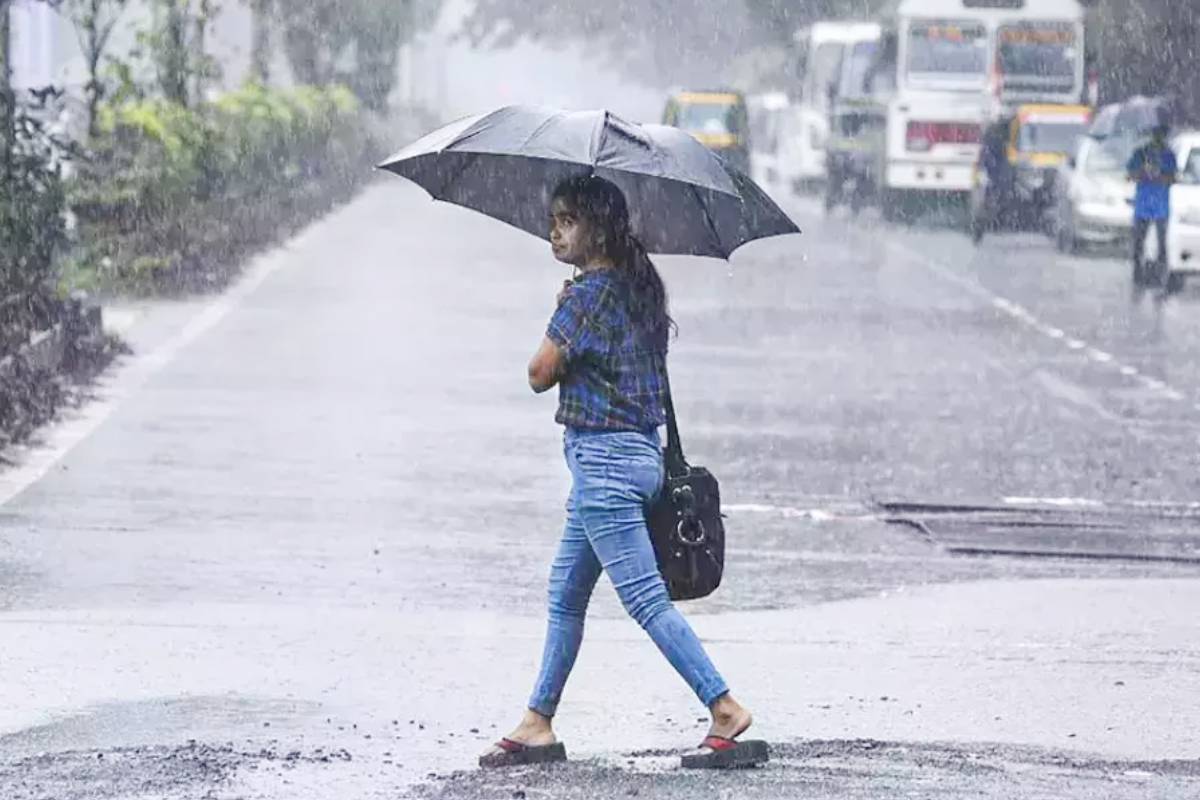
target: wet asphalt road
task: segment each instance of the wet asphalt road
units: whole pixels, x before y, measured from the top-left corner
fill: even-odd
[[[1200,670],[1200,537],[1197,442],[1200,437],[1200,293],[1159,301],[1133,297],[1119,259],[1061,257],[1036,236],[995,237],[976,250],[964,236],[931,222],[898,229],[868,218],[824,220],[808,200],[789,201],[805,236],[754,244],[725,263],[662,259],[681,332],[671,363],[687,450],[721,477],[731,534],[727,582],[715,596],[686,608],[780,755],[771,768],[749,776],[677,776],[668,755],[702,734],[700,715],[603,586],[560,728],[580,762],[564,769],[500,776],[455,773],[517,716],[540,648],[542,597],[567,485],[551,398],[530,396],[523,375],[564,273],[538,241],[386,181],[256,266],[230,299],[116,308],[136,352],[97,389],[98,402],[48,440],[91,431],[28,488],[19,467],[1,479],[0,532],[0,798],[245,797],[249,798],[434,797],[694,797],[702,787],[728,797],[927,795],[1001,797],[1195,797],[1197,788]],[[962,555],[1004,549],[1061,556],[1024,558]]]

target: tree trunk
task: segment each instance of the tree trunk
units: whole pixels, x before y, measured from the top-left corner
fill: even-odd
[[[98,134],[97,120],[99,103],[101,98],[101,85],[99,75],[99,65],[102,49],[100,27],[100,0],[90,0],[87,35],[87,49],[84,55],[87,61],[89,82],[86,88],[88,133],[89,139],[94,139]]]
[[[165,0],[166,14],[160,34],[161,38],[159,74],[161,87],[167,99],[186,107],[189,101],[188,80],[188,61],[186,0]]]
[[[0,0],[0,188],[5,196],[9,195],[8,187],[12,169],[12,157],[15,144],[15,97],[12,85],[12,75],[10,59],[11,45],[10,0]]]
[[[270,70],[272,58],[272,26],[270,16],[272,9],[272,0],[252,0],[252,27],[251,78],[264,86],[270,83]]]

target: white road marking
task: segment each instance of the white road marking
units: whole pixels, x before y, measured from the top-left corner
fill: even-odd
[[[1125,420],[1107,409],[1100,400],[1081,386],[1043,369],[1036,369],[1033,375],[1046,391],[1055,397],[1066,402],[1088,410],[1108,422],[1121,425]]]
[[[722,510],[728,513],[765,514],[773,514],[793,519],[807,519],[815,521],[827,521],[837,519],[841,516],[822,509],[806,509],[793,507],[758,504],[730,504],[722,506]]]
[[[1067,497],[1010,496],[1001,498],[1002,504],[1018,506],[1043,506],[1069,508],[1076,508],[1143,509],[1160,511],[1194,512],[1200,510],[1200,502],[1192,501],[1122,500],[1100,500],[1089,498]]]
[[[1077,507],[1094,508],[1106,506],[1105,502],[1092,499],[1068,497],[1036,497],[1012,496],[1002,498],[1002,502],[1007,505],[1027,506],[1031,505],[1061,507]]]
[[[1020,305],[985,288],[976,282],[963,277],[906,244],[889,241],[886,246],[908,257],[942,279],[989,303],[995,308],[1042,335],[1061,342],[1072,351],[1081,352],[1089,361],[1114,368],[1123,376],[1134,378],[1145,388],[1169,400],[1178,402],[1187,401],[1185,395],[1161,380],[1143,375],[1137,367],[1121,362],[1111,354],[1090,345],[1084,340],[1068,336],[1064,331],[1042,320]],[[1200,411],[1200,402],[1193,407]]]
[[[186,347],[215,326],[270,277],[288,262],[294,249],[300,247],[322,220],[318,221],[285,244],[251,261],[242,277],[229,289],[206,304],[173,336],[148,354],[122,359],[96,387],[97,399],[88,403],[80,411],[50,425],[41,431],[36,444],[12,449],[18,464],[0,471],[0,507],[4,506],[43,477],[74,448],[94,432],[129,397],[134,396],[154,374],[177,357]]]

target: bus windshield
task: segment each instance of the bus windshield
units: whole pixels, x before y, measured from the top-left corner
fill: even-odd
[[[1075,38],[1075,33],[1070,24],[1047,23],[1036,25],[1025,24],[1001,27],[998,34],[998,64],[1002,75],[1029,78],[1074,79],[1078,55]]]
[[[982,24],[967,22],[914,22],[911,26],[908,39],[907,71],[913,77],[977,78],[981,83],[986,76],[988,56],[987,30]]]

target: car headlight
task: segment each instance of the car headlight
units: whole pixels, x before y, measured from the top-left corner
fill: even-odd
[[[1179,215],[1179,222],[1186,225],[1195,226],[1200,227],[1200,207],[1184,209]]]

